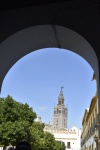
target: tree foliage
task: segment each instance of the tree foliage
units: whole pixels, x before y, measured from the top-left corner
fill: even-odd
[[[5,98],[0,98],[0,140],[1,144],[5,146],[10,144],[14,145],[21,140],[25,140],[29,139],[31,133],[29,131],[30,126],[33,124],[34,120],[36,117],[36,113],[31,109],[27,103],[25,104],[20,103],[16,101],[10,96],[9,95]]]
[[[66,148],[65,143],[61,141],[55,141],[55,145],[54,150],[65,150]]]
[[[4,146],[5,147],[9,145],[13,145],[14,146],[20,141],[25,140],[31,143],[32,148],[35,150],[65,150],[65,146],[64,142],[58,141],[55,140],[54,135],[48,132],[44,132],[44,124],[39,122],[35,122],[34,119],[36,118],[36,114],[33,110],[32,107],[31,109],[27,103],[23,104],[14,100],[11,96],[8,95],[6,98],[0,98],[0,144]]]
[[[31,140],[31,144],[33,149],[36,150],[64,150],[66,149],[65,144],[64,142],[60,141],[56,141],[54,135],[50,133],[43,130],[44,129],[44,125],[43,123],[35,122],[34,122],[30,129],[31,131],[31,137],[32,135]]]

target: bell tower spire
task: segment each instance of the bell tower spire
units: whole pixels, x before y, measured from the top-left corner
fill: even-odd
[[[64,105],[64,98],[62,89],[65,87],[61,87],[60,93],[58,97],[58,104],[56,105]]]

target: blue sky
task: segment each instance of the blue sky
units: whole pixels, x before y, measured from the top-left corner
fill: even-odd
[[[48,123],[53,120],[53,110],[54,104],[57,105],[59,92],[60,92],[61,86],[63,86],[63,94],[65,99],[65,103],[66,107],[68,104],[68,128],[72,128],[70,127],[75,126],[81,129],[82,125],[81,124],[85,109],[89,107],[92,97],[95,95],[96,91],[96,84],[95,80],[91,81],[94,72],[90,65],[80,56],[68,50],[55,48],[46,48],[48,49],[44,49],[38,50],[29,54],[25,56],[16,63],[9,71],[5,77],[3,83],[0,97],[5,97],[8,95],[12,96],[15,100],[24,103],[28,103],[30,107],[32,107],[35,112],[40,116],[43,122]]]

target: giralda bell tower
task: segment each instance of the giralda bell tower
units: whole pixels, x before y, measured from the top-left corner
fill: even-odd
[[[65,107],[64,102],[64,98],[62,89],[64,88],[62,86],[60,92],[60,93],[58,97],[58,102],[57,106],[54,106],[53,121],[53,128],[58,129],[67,128],[68,120],[68,107]]]

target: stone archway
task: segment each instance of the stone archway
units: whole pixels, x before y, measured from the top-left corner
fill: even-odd
[[[52,47],[67,49],[76,53],[85,59],[90,65],[94,71],[96,75],[97,79],[97,82],[99,82],[99,72],[98,61],[95,53],[92,47],[91,46],[82,36],[75,32],[67,28],[59,26],[45,25],[38,25],[40,26],[36,26],[24,29],[14,34],[1,43],[0,48],[4,53],[3,52],[3,56],[1,59],[3,65],[4,63],[4,69],[3,76],[5,76],[11,67],[21,58],[29,53],[39,49]],[[1,78],[2,80],[0,81],[2,85],[3,78]],[[5,61],[6,59],[6,63]]]
[[[46,48],[55,48],[66,49],[76,53],[77,54],[84,58],[90,65],[94,71],[96,75],[97,82],[99,83],[99,71],[98,60],[94,50],[87,40],[85,40],[82,36],[75,32],[67,28],[61,26],[55,25],[57,26],[49,25],[40,25],[38,26],[30,27],[19,31],[9,37],[1,43],[0,48],[0,49],[2,52],[1,63],[2,61],[1,67],[3,64],[3,67],[1,71],[0,78],[1,78],[0,83],[2,85],[3,80],[5,76],[11,67],[20,59],[31,52],[35,51],[39,49]],[[98,89],[99,91],[99,87],[98,85]]]

